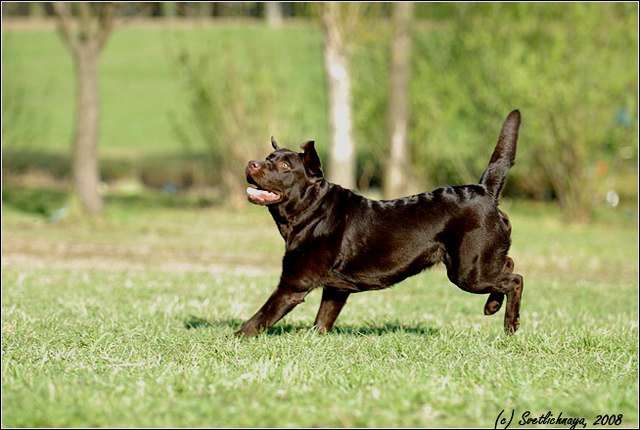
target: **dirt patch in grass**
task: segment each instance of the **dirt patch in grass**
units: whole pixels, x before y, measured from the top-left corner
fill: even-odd
[[[216,273],[239,273],[260,275],[276,273],[279,269],[277,264],[265,264],[264,256],[247,254],[241,255],[234,253],[198,252],[174,247],[159,249],[151,244],[81,243],[69,242],[53,242],[46,240],[26,240],[14,237],[7,241],[2,240],[2,267],[9,266],[55,267],[77,269],[118,270],[144,270],[154,269],[162,271],[181,272],[206,271]]]

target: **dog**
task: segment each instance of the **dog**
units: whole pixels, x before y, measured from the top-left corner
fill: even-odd
[[[263,306],[235,334],[249,337],[273,326],[297,305],[303,302],[308,293],[319,286],[323,287],[321,304],[314,323],[319,332],[329,332],[351,293],[387,288],[440,262],[445,264],[449,280],[463,290],[475,294],[490,294],[483,309],[485,315],[495,314],[507,297],[504,321],[504,332],[512,335],[519,327],[519,312],[524,284],[522,275],[514,273],[514,261],[507,255],[511,244],[511,226],[508,216],[498,208],[500,194],[505,182],[507,173],[514,164],[521,117],[519,110],[514,110],[506,117],[488,166],[477,184],[444,187],[432,191],[393,200],[371,200],[326,180],[313,141],[301,144],[302,154],[279,147],[275,139],[270,138],[274,151],[263,161],[248,161],[245,172],[248,183],[247,196],[250,203],[267,206],[286,244],[279,284]]]

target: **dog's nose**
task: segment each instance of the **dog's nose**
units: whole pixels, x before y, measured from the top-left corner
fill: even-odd
[[[260,166],[258,161],[252,160],[250,162],[249,160],[247,167],[251,170],[257,170],[259,167]]]

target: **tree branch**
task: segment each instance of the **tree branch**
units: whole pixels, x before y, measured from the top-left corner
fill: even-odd
[[[97,47],[100,52],[104,48],[107,39],[114,25],[115,12],[118,6],[114,3],[106,3],[101,8],[98,21]]]
[[[75,52],[78,48],[78,43],[74,36],[74,29],[73,18],[70,11],[69,3],[57,2],[52,2],[51,4],[58,23],[58,28],[64,39],[71,50]]]
[[[93,34],[91,28],[92,20],[93,22],[92,16],[91,5],[86,2],[76,2],[78,14],[79,14],[78,21],[79,30],[78,37],[80,44],[86,44],[90,42],[93,38]]]

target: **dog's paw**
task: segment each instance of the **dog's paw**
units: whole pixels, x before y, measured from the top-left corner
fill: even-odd
[[[502,304],[504,300],[504,293],[491,292],[486,302],[484,309],[484,315],[493,315],[501,309]]]
[[[233,335],[236,337],[245,338],[249,338],[253,337],[257,335],[257,331],[253,330],[248,330],[244,328],[239,329],[241,330],[236,331]]]
[[[508,335],[512,335],[518,330],[520,323],[519,325],[519,320],[520,319],[516,318],[512,321],[508,321],[505,319],[504,329],[506,334]]]
[[[489,300],[485,305],[484,310],[484,314],[488,316],[497,313],[501,308],[502,304],[503,303],[496,300]]]

